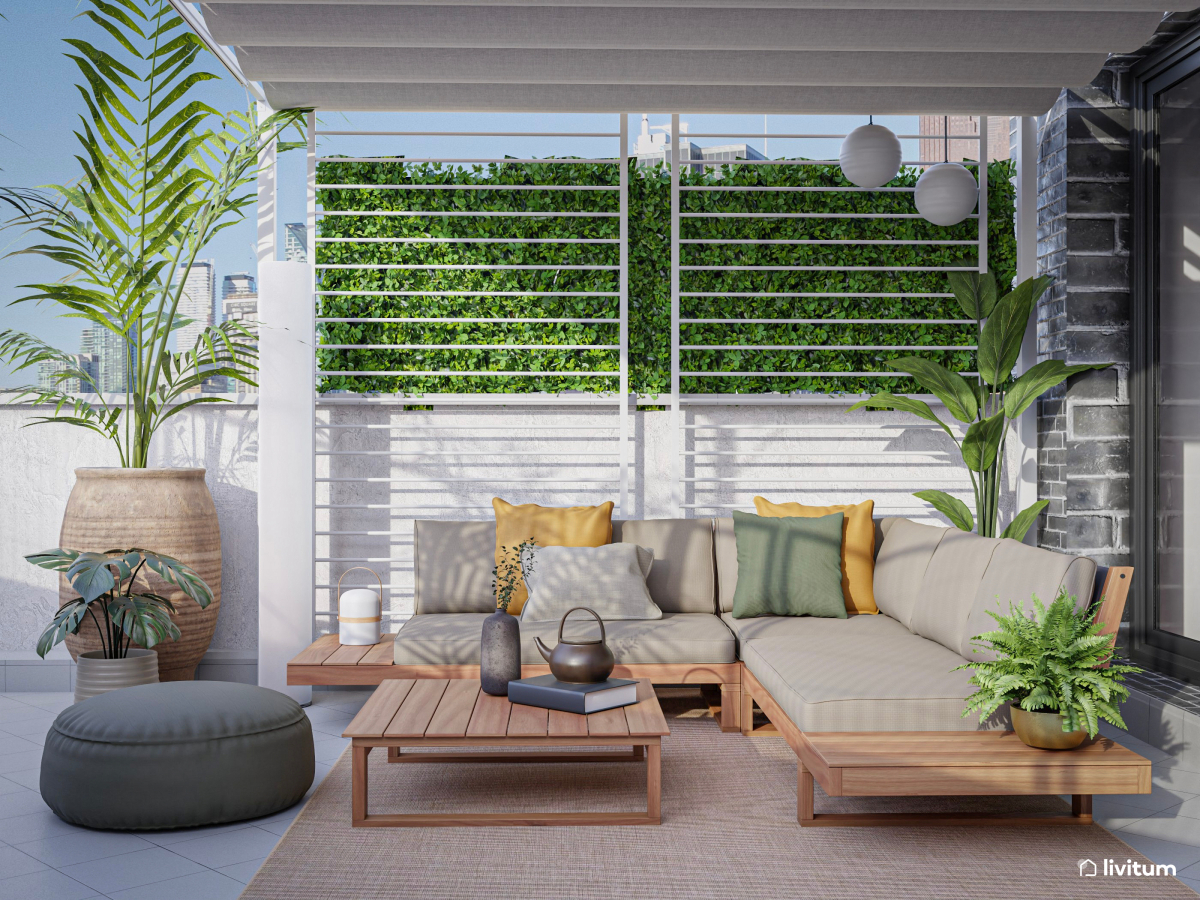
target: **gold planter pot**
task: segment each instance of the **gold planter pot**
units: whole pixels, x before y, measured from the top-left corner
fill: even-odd
[[[1083,729],[1066,733],[1062,729],[1063,717],[1057,713],[1036,712],[1026,711],[1013,704],[1011,711],[1013,728],[1020,740],[1030,747],[1054,750],[1069,750],[1077,747],[1087,738],[1087,732]]]
[[[79,468],[65,511],[60,536],[61,548],[99,552],[114,549],[139,548],[173,557],[194,569],[212,590],[213,600],[205,610],[176,588],[144,568],[139,578],[152,592],[168,597],[177,609],[172,618],[182,634],[178,642],[164,641],[156,646],[159,677],[162,681],[191,680],[211,641],[221,601],[221,541],[216,509],[200,468],[142,469],[110,468]],[[89,619],[76,635],[66,637],[68,649],[77,661],[81,653],[102,649],[101,640]],[[78,596],[63,577],[60,581],[60,605]]]

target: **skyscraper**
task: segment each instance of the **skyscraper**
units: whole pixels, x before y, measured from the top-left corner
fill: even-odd
[[[40,362],[38,368],[38,388],[52,389],[70,393],[90,392],[92,388],[87,384],[81,384],[81,379],[75,377],[58,380],[55,376],[67,369],[68,361],[54,359]],[[69,362],[75,367],[90,372],[90,361],[81,354],[77,354]]]
[[[129,347],[124,337],[108,329],[97,325],[85,329],[81,334],[80,352],[87,364],[94,368],[84,370],[91,373],[101,393],[125,393],[128,376],[130,370]],[[82,389],[89,392],[91,387],[85,384]]]
[[[222,283],[222,302],[234,296],[241,295],[252,295],[257,296],[255,277],[246,271],[225,276]]]
[[[285,260],[290,261],[307,262],[307,231],[305,223],[286,223],[285,228]]]
[[[177,315],[193,321],[175,332],[176,347],[179,352],[186,352],[193,348],[197,339],[206,328],[214,324],[215,281],[215,261],[209,260],[195,260],[189,272],[180,267],[176,272],[173,283],[177,285],[186,274],[177,311]]]

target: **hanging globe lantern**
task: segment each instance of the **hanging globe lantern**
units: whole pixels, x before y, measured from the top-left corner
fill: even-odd
[[[844,138],[840,151],[840,166],[845,177],[856,186],[871,189],[881,187],[894,179],[899,172],[902,160],[902,151],[900,141],[890,129],[880,125],[868,124],[854,129]]]
[[[946,226],[958,224],[967,218],[977,205],[979,192],[976,180],[969,170],[960,164],[947,162],[928,167],[916,184],[914,198],[916,208],[923,218],[935,225]]]

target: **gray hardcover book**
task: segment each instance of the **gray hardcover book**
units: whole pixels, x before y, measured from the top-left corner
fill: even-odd
[[[551,674],[536,677],[510,681],[508,685],[508,699],[514,703],[581,714],[585,714],[637,703],[637,682],[632,680],[613,679],[593,684],[578,684],[559,682]]]

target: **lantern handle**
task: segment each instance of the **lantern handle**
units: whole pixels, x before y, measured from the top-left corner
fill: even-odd
[[[338,580],[337,587],[338,591],[337,600],[337,612],[340,619],[340,605],[342,592],[341,589],[341,582],[345,575],[352,571],[359,570],[369,571],[376,576],[380,590],[380,602],[382,605],[382,595],[383,591],[381,578],[378,573],[368,567],[356,566],[344,571]]]

